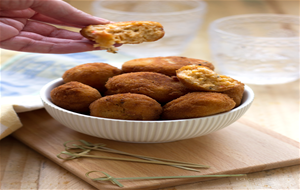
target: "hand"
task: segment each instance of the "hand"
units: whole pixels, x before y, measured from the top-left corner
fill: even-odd
[[[77,9],[62,0],[0,0],[0,47],[6,49],[18,51],[42,53],[71,53],[95,50],[98,49],[93,47],[93,42],[85,38],[79,33],[57,28],[48,24],[53,24],[67,26],[82,28],[88,25],[95,24],[105,24],[110,23],[110,21],[92,16]]]

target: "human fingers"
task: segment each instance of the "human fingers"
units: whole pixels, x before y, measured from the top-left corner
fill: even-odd
[[[40,14],[37,15],[32,18],[37,20],[44,19],[48,17],[49,19],[49,17],[62,22],[71,24],[76,25],[79,27],[82,27],[93,24],[106,24],[111,22],[107,20],[97,17],[95,17],[77,9],[69,4],[61,0],[53,0],[49,1],[41,0],[36,0],[31,7],[34,10]]]
[[[0,16],[0,32],[1,30],[0,41],[2,41],[8,39],[19,34],[19,30],[20,32],[23,28],[26,22],[26,19],[20,18],[13,19],[9,18],[1,18]]]
[[[72,27],[81,28],[85,26],[81,25],[68,23],[60,20],[54,19],[56,18],[49,17],[45,15],[38,13],[36,14],[32,17],[31,18],[32,20],[39,21],[52,24],[63,26],[67,26]]]
[[[28,32],[21,32],[20,35],[14,37],[4,41],[0,43],[1,48],[17,51],[29,52],[42,53],[57,53],[55,54],[72,53],[82,52],[87,51],[98,50],[101,48],[95,48],[93,47],[93,43],[87,40],[75,40],[65,39],[46,37],[36,34]]]
[[[35,11],[49,17],[66,23],[78,25],[83,27],[87,25],[94,24],[106,24],[110,22],[108,20],[90,15],[84,12],[79,10],[67,3],[62,0],[0,0],[0,11],[5,11],[24,10],[30,8]],[[36,16],[39,17],[39,15]]]
[[[32,21],[28,21],[24,28],[23,27],[23,31],[30,32],[46,37],[51,37],[64,39],[81,40],[90,41],[90,43],[95,43],[89,40],[88,40],[84,37],[78,32],[68,31],[70,30],[61,29],[54,27],[54,26],[43,23]],[[121,44],[114,44],[115,47],[119,47],[123,45]]]
[[[23,18],[40,21],[53,24],[68,26],[75,27],[81,27],[78,25],[66,23],[62,21],[43,15],[29,8],[26,9],[20,10],[0,10],[0,14],[1,18],[10,18],[12,19]]]
[[[65,43],[82,42],[91,44],[95,44],[89,40],[83,38],[83,37],[75,39],[67,38],[69,39],[63,38],[61,38],[61,36],[66,35],[67,35],[68,31],[65,31],[65,34],[62,34],[60,37],[60,33],[59,35],[48,36],[44,36],[36,33],[25,31],[21,31],[19,35],[17,36],[29,38],[38,41],[42,41],[54,43]],[[70,32],[71,35],[74,32]]]
[[[29,8],[25,9],[19,10],[0,10],[0,15],[1,17],[12,18],[30,18],[35,14],[37,13],[33,10]]]
[[[36,0],[0,0],[0,10],[21,10],[29,8]]]
[[[24,28],[23,27],[23,31],[30,32],[38,34],[42,36],[52,37],[65,39],[69,39],[78,40],[85,39],[80,33],[58,28],[54,27],[54,26],[39,22],[32,21],[28,21]]]
[[[74,24],[70,23],[60,20],[58,20],[54,18],[38,13],[36,14],[32,17],[30,18],[37,21],[40,21],[53,24],[58,25],[74,27],[81,28],[85,27],[87,25]],[[108,21],[104,23],[102,22],[97,24],[102,24],[113,23],[113,21]],[[100,18],[96,17],[95,18],[103,20]],[[89,25],[91,24],[86,24]]]

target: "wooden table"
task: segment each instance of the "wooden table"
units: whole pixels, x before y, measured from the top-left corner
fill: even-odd
[[[0,141],[1,175],[0,189],[84,189],[96,189],[85,182],[36,152],[9,136]],[[299,80],[294,82],[286,84],[269,86],[261,86],[249,85],[254,91],[256,95],[255,101],[250,109],[243,117],[259,124],[263,127],[273,130],[290,138],[295,140],[300,141],[299,132]],[[205,20],[197,38],[193,40],[189,47],[182,55],[184,56],[211,60],[208,42],[207,28],[210,22],[218,18],[238,14],[261,13],[279,13],[297,15],[299,16],[299,0],[275,0],[271,1],[263,0],[207,0],[208,6],[208,11]],[[162,189],[159,190],[182,190],[211,189],[300,189],[299,184],[299,165],[260,172],[250,174],[242,180],[227,178]],[[89,13],[89,1],[68,0],[69,3]],[[13,51],[1,50],[1,63],[18,53]]]

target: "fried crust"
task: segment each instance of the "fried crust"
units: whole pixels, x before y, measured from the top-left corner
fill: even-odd
[[[160,103],[164,103],[168,102],[185,94],[189,92],[179,81],[160,73],[150,72],[135,72],[133,73],[126,73],[119,75],[113,77],[109,79],[105,86],[107,89],[107,95],[123,93],[128,93],[128,92],[132,93],[143,94],[148,96],[154,99]]]
[[[121,74],[121,70],[115,67],[105,63],[96,62],[98,63],[88,63],[76,66],[66,71],[65,72],[62,77],[64,81],[64,82],[77,81],[90,86],[97,89],[101,92],[103,93],[106,89],[105,88],[105,84],[109,78],[113,77],[113,76]]]
[[[162,112],[162,107],[158,102],[151,98],[145,95],[129,93],[123,94],[117,94],[103,97],[97,100],[90,105],[90,115],[98,117],[110,118],[114,119],[137,120],[155,120],[159,119]]]
[[[229,90],[221,92],[221,93],[226,94],[235,101],[236,105],[235,107],[239,106],[241,103],[243,97],[244,89],[244,84],[240,82],[239,85],[238,85],[235,87]]]
[[[156,72],[164,74],[170,76],[176,76],[176,70],[177,70],[184,66],[189,65],[199,65],[207,67],[212,70],[214,70],[214,65],[211,63],[207,61],[199,59],[183,57],[181,56],[169,56],[165,57],[159,57],[141,58],[130,60],[126,62],[122,65],[122,70],[124,73],[135,72],[143,72],[147,71],[152,72]]]
[[[163,112],[161,118],[165,120],[183,119],[203,117],[212,115],[228,111],[235,107],[235,103],[228,95],[214,92],[191,92],[172,101],[163,106]]]
[[[80,113],[87,113],[89,110],[89,105],[94,101],[102,97],[100,93],[96,89],[89,86],[76,81],[72,81],[59,86],[53,89],[50,94],[52,102],[56,105],[62,108],[72,111]]]
[[[144,42],[151,42],[156,41],[163,37],[165,33],[163,27],[160,23],[151,21],[127,21],[123,22],[119,22],[111,23],[103,25],[90,25],[81,29],[80,31],[81,35],[91,40],[96,42],[95,47],[100,47],[103,49],[107,49],[108,52],[116,53],[117,49],[114,46],[114,44],[138,44]]]
[[[240,82],[230,77],[224,75],[220,75],[204,66],[188,65],[189,66],[184,66],[178,70],[176,71],[176,75],[179,80],[189,89],[193,91],[203,91],[220,92],[229,90],[239,85]]]

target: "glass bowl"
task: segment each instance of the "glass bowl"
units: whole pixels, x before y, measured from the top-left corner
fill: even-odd
[[[213,60],[220,73],[227,75],[248,84],[264,85],[285,83],[294,81],[299,79],[299,26],[300,16],[277,14],[250,14],[248,15],[237,15],[218,19],[212,22],[209,29],[210,39],[210,44]]]
[[[126,44],[119,48],[119,52],[127,54],[138,58],[145,57],[168,56],[179,55],[183,52],[194,37],[196,36],[201,25],[206,11],[206,3],[202,1],[127,1],[117,1],[97,0],[92,3],[92,14],[115,22],[126,21],[154,21],[159,22],[164,26],[165,35],[163,38],[155,42],[147,42],[140,44]]]

